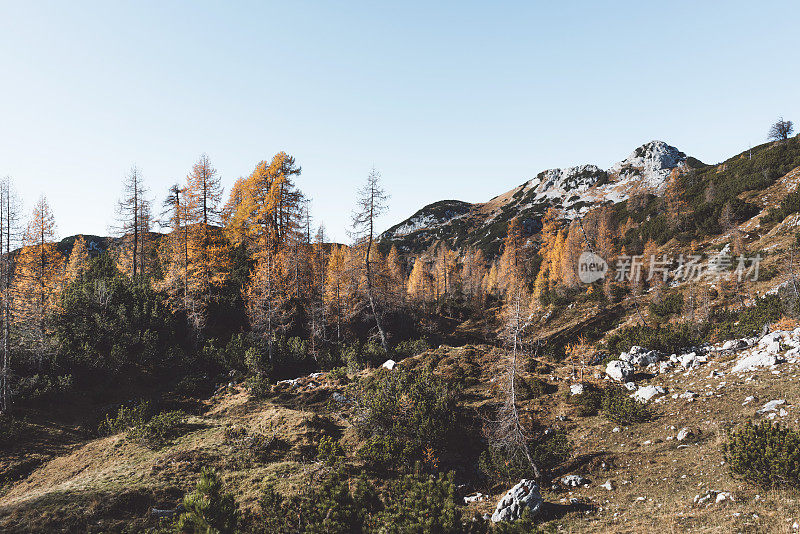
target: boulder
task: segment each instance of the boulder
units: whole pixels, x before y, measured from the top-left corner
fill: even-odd
[[[630,397],[640,402],[645,403],[654,397],[658,395],[666,393],[665,389],[663,387],[654,385],[649,385],[647,386],[639,387],[637,391],[633,393]]]
[[[623,381],[634,373],[634,367],[631,363],[620,360],[611,360],[606,367],[606,374],[611,378],[617,381]]]
[[[535,516],[540,510],[543,503],[543,499],[540,493],[538,485],[532,480],[528,479],[522,479],[519,483],[509,490],[498,502],[494,512],[491,517],[492,522],[511,521],[519,519],[526,508]]]
[[[392,370],[393,370],[396,365],[396,361],[390,359],[383,363],[381,367],[391,371]]]
[[[770,367],[780,362],[780,359],[775,354],[764,351],[755,350],[748,355],[740,358],[731,370],[733,372],[741,372],[753,370],[760,367]]]
[[[651,351],[637,347],[632,347],[630,354],[630,362],[641,367],[646,367],[656,363],[661,359],[659,353],[655,351]],[[634,349],[639,349],[635,351]]]
[[[578,384],[574,384],[570,385],[570,395],[580,395],[584,393],[584,385],[580,383],[576,383]]]
[[[687,439],[692,436],[693,436],[693,432],[689,429],[685,427],[678,432],[678,433],[676,437],[677,441],[683,441]]]
[[[684,369],[688,369],[693,367],[698,364],[698,360],[696,352],[690,352],[692,353],[685,354],[678,356],[678,360],[681,365]]]

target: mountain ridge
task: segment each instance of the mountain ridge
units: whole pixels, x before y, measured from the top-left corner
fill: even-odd
[[[541,227],[541,220],[548,208],[555,207],[561,210],[567,219],[572,219],[603,203],[616,203],[626,200],[633,194],[643,192],[661,195],[672,178],[688,168],[705,165],[664,141],[654,140],[637,147],[626,157],[605,170],[593,164],[587,164],[544,170],[531,179],[483,203],[471,203],[455,200],[436,201],[421,208],[410,217],[388,229],[378,237],[384,249],[394,245],[403,253],[418,253],[441,240],[454,247],[476,246],[491,254],[497,253],[508,222],[515,217],[521,217],[523,227],[528,234],[535,234]]]

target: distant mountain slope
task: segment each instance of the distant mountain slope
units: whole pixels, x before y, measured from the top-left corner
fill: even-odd
[[[441,240],[454,247],[478,246],[491,255],[498,251],[509,220],[521,216],[523,226],[530,235],[541,229],[541,219],[550,205],[562,209],[566,217],[570,219],[589,210],[593,206],[607,202],[620,202],[636,192],[662,193],[672,174],[689,166],[703,165],[676,148],[661,141],[652,141],[637,148],[626,158],[605,170],[591,164],[542,171],[534,178],[484,203],[472,204],[455,200],[440,201],[424,207],[409,218],[389,229],[380,236],[381,244],[387,248],[395,244],[401,252],[418,252]]]

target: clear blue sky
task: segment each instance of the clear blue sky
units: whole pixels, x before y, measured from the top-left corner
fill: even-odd
[[[711,164],[763,140],[770,123],[780,115],[800,123],[800,58],[797,33],[800,7],[796,2],[399,2],[289,2],[70,2],[0,1],[0,174],[13,177],[28,211],[40,193],[47,193],[62,237],[76,233],[105,233],[112,220],[122,178],[134,162],[141,168],[154,198],[161,202],[169,184],[184,177],[201,152],[208,153],[228,189],[235,179],[281,149],[293,154],[304,169],[298,185],[313,199],[312,212],[335,239],[343,240],[355,193],[373,164],[382,172],[392,207],[381,222],[385,229],[427,203],[448,197],[480,202],[507,190],[547,168],[587,162],[606,167],[649,139],[661,139]]]

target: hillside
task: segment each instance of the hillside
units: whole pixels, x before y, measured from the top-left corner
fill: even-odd
[[[409,218],[385,231],[379,238],[385,248],[395,244],[401,252],[420,252],[435,242],[442,241],[457,249],[475,245],[492,254],[496,254],[510,219],[519,217],[528,234],[535,234],[541,227],[541,220],[548,208],[553,207],[560,209],[568,220],[586,213],[590,208],[606,203],[621,202],[638,193],[662,194],[671,176],[704,165],[663,141],[652,141],[637,148],[627,157],[605,170],[591,164],[543,171],[530,180],[484,203],[473,204],[452,200],[437,202],[424,207]]]

